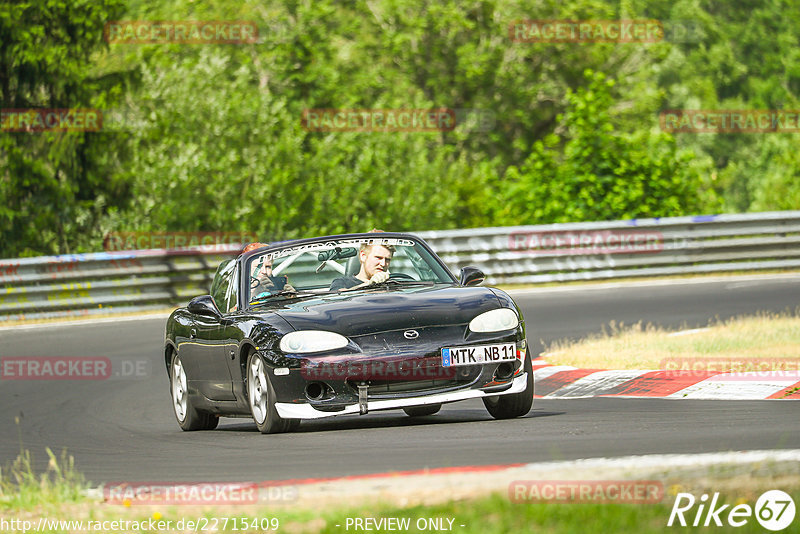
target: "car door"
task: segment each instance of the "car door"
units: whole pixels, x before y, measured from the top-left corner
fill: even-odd
[[[197,316],[194,325],[196,335],[194,347],[194,359],[196,366],[197,389],[205,396],[212,400],[234,400],[230,374],[226,359],[226,347],[223,336],[223,327],[218,319],[204,316]]]
[[[192,339],[192,354],[194,377],[197,389],[206,397],[212,400],[235,400],[228,363],[228,348],[225,336],[225,323],[229,320],[208,316],[194,315],[192,329],[190,335]],[[237,265],[232,268],[219,268],[213,284],[215,303],[223,315],[227,314],[231,307],[235,306],[237,290],[236,285],[238,281]]]

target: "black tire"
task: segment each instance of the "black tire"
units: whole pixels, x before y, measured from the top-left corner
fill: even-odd
[[[180,358],[177,353],[173,352],[170,367],[170,391],[175,417],[182,430],[186,431],[207,430],[212,430],[218,426],[219,416],[199,410],[195,407],[189,394],[187,384],[187,378]]]
[[[409,407],[403,408],[403,411],[409,416],[413,417],[417,417],[428,416],[433,415],[439,412],[442,406],[441,404],[432,404],[428,405]]]
[[[251,352],[248,357],[246,371],[246,389],[251,413],[258,429],[262,434],[282,433],[296,428],[300,420],[294,419],[282,419],[275,408],[276,396],[267,371],[268,368],[259,354],[255,352]]]
[[[209,413],[208,415],[207,413],[208,420],[206,426],[202,429],[207,430],[212,430],[216,428],[218,426],[219,422],[219,416],[214,414]]]
[[[483,398],[484,405],[491,416],[497,419],[509,419],[525,416],[531,409],[533,404],[534,386],[534,379],[530,354],[526,354],[524,366],[524,369],[527,374],[527,382],[526,389],[519,393],[507,395],[503,395]]]

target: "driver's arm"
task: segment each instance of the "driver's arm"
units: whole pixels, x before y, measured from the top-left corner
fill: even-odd
[[[374,284],[378,284],[386,281],[390,278],[390,273],[385,271],[378,271],[371,277],[369,281],[363,282],[357,285],[345,288],[338,289],[338,291],[342,292],[355,290],[363,288]]]

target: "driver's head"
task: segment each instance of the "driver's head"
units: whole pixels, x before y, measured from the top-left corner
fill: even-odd
[[[374,245],[362,245],[359,252],[361,265],[360,278],[368,280],[378,271],[388,271],[391,260],[395,250],[394,246]]]
[[[263,279],[265,277],[272,276],[272,259],[266,259],[262,258],[260,262],[259,260],[254,260],[255,269],[252,275]],[[253,250],[269,246],[265,243],[253,242],[244,247],[241,254],[244,254]]]
[[[262,279],[266,277],[271,277],[273,274],[272,270],[273,264],[273,260],[270,258],[263,258],[262,256],[261,260],[256,262],[257,269],[255,275],[256,276]]]

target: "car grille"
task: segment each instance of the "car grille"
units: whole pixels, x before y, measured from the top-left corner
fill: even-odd
[[[357,394],[359,384],[365,384],[369,386],[368,393],[369,397],[407,393],[429,394],[468,386],[475,382],[481,374],[481,368],[477,366],[459,368],[456,375],[452,377],[428,380],[417,379],[413,380],[369,380],[365,381],[351,380],[346,381],[347,385]]]

